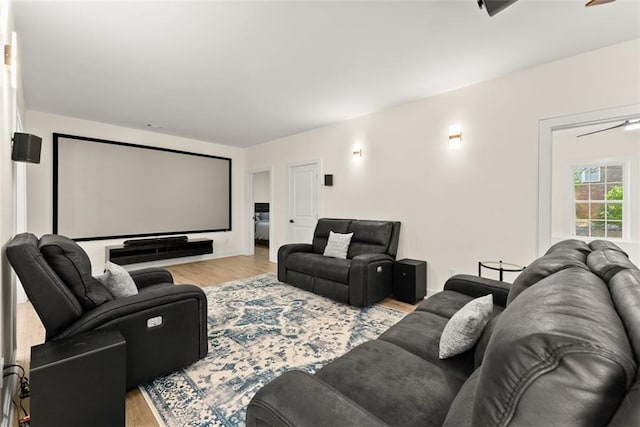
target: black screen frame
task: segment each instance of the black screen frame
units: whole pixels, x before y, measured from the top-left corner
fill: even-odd
[[[216,229],[180,230],[168,232],[164,231],[133,234],[127,234],[96,236],[73,238],[74,241],[87,241],[108,240],[126,238],[151,237],[164,235],[190,234],[212,232],[223,232],[232,231],[232,159],[227,157],[218,156],[172,149],[142,145],[138,144],[95,138],[59,133],[53,133],[53,234],[58,234],[58,210],[59,180],[58,165],[59,153],[58,149],[59,145],[59,138],[78,140],[95,143],[99,143],[143,149],[153,150],[178,154],[218,159],[228,161],[229,198],[228,203],[229,208],[228,217],[228,228]]]

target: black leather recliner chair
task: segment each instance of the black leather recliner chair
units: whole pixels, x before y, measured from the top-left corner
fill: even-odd
[[[355,306],[367,306],[377,302],[392,294],[393,265],[397,252],[401,222],[367,220],[322,218],[318,220],[314,233],[312,244],[293,243],[281,246],[278,252],[278,280],[315,293]],[[337,233],[353,233],[346,260],[323,256],[330,231]]]
[[[126,379],[127,389],[131,389],[156,377],[177,370],[204,357],[208,352],[207,331],[207,301],[203,290],[193,285],[173,285],[173,278],[167,270],[158,267],[130,272],[139,294],[116,299],[91,274],[91,264],[85,251],[72,240],[60,235],[45,235],[39,240],[32,233],[23,233],[14,237],[6,247],[7,256],[46,330],[46,341],[54,341],[76,334],[94,330],[118,330],[126,341]],[[162,322],[158,327],[148,323],[149,318]]]

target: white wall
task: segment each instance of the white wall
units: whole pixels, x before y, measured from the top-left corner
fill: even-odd
[[[0,260],[0,354],[5,364],[13,363],[15,357],[16,343],[16,280],[5,254],[4,248],[16,232],[16,179],[18,166],[11,160],[12,134],[16,131],[18,113],[20,109],[22,93],[18,67],[17,89],[12,87],[10,70],[3,62],[0,80],[0,210],[0,244],[2,248]],[[9,425],[11,421],[12,406],[11,399],[13,391],[10,385],[16,383],[14,378],[8,377],[3,379],[3,386],[0,392],[0,425]],[[11,34],[13,30],[13,23],[10,8],[0,11],[0,38],[3,46],[7,44],[11,45]]]
[[[52,136],[53,132],[167,148],[227,157],[232,158],[232,231],[228,232],[191,234],[190,237],[208,237],[214,240],[214,257],[236,255],[245,252],[243,245],[246,228],[244,217],[245,172],[244,159],[244,149],[190,139],[84,120],[63,116],[28,110],[26,114],[26,127],[30,133],[35,133],[43,138],[41,158],[41,164],[36,168],[30,168],[27,173],[28,193],[28,209],[27,226],[29,231],[39,236],[52,232]],[[99,274],[103,271],[105,259],[105,246],[120,244],[124,239],[104,240],[79,243],[87,252],[91,260],[94,274]],[[168,260],[144,265],[165,265],[211,258],[211,256],[201,256]]]
[[[398,256],[427,260],[428,264],[428,288],[438,291],[452,272],[477,274],[477,261],[482,260],[503,260],[525,265],[536,257],[537,227],[537,167],[538,121],[550,117],[635,103],[640,100],[640,39],[547,64],[490,81],[249,148],[247,152],[247,169],[257,169],[273,166],[275,221],[272,225],[272,243],[277,246],[287,243],[287,163],[322,158],[323,174],[334,174],[334,186],[321,188],[320,216],[401,220],[402,224]],[[448,148],[448,127],[457,123],[462,127],[462,147],[457,151]],[[351,153],[353,144],[362,144],[364,154],[359,162],[353,162]]]
[[[273,167],[274,191],[270,198],[275,208],[271,242],[275,248],[287,242],[287,164],[312,159],[322,159],[322,174],[334,173],[334,187],[321,187],[320,216],[402,220],[399,256],[428,260],[428,287],[438,291],[451,273],[477,273],[477,261],[495,259],[526,264],[536,257],[537,221],[537,170],[538,120],[640,102],[640,40],[635,40],[544,65],[490,81],[249,148],[241,149],[28,110],[25,122],[28,131],[43,136],[42,164],[28,169],[28,230],[38,234],[51,233],[51,133],[60,132],[233,157],[233,232],[213,234],[217,256],[244,253],[247,239],[244,217],[245,171]],[[83,243],[91,257],[96,273],[103,267],[104,246],[121,241]],[[461,150],[451,150],[448,146],[448,127],[456,123],[461,124],[463,137]],[[351,153],[354,143],[362,145],[363,155],[359,162],[353,162]]]
[[[253,182],[254,202],[261,202],[266,203],[270,202],[271,197],[270,192],[270,171],[264,171],[253,174]]]

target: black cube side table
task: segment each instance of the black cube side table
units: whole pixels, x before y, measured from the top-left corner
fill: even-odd
[[[95,426],[116,427],[125,425],[126,363],[126,342],[118,331],[93,331],[76,335],[62,340],[48,342],[31,348],[31,366],[30,370],[31,386],[31,427],[53,426]]]
[[[426,295],[427,279],[426,275],[427,265],[425,261],[410,259],[401,259],[394,262],[393,287],[393,293],[396,298],[401,301],[413,304],[423,299]]]

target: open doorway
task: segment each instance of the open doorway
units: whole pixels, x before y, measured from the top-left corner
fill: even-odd
[[[640,118],[640,103],[617,107],[541,120],[539,124],[539,151],[538,246],[540,255],[553,244],[568,238],[582,239],[588,241],[601,238],[615,241],[635,263],[640,257],[640,221],[638,217],[640,191],[637,185],[640,161],[640,140],[638,126]]]
[[[249,172],[248,182],[249,186],[248,196],[249,204],[249,234],[248,251],[249,255],[263,255],[269,259],[270,247],[273,246],[271,237],[272,233],[272,214],[271,173],[271,169],[266,169]]]

